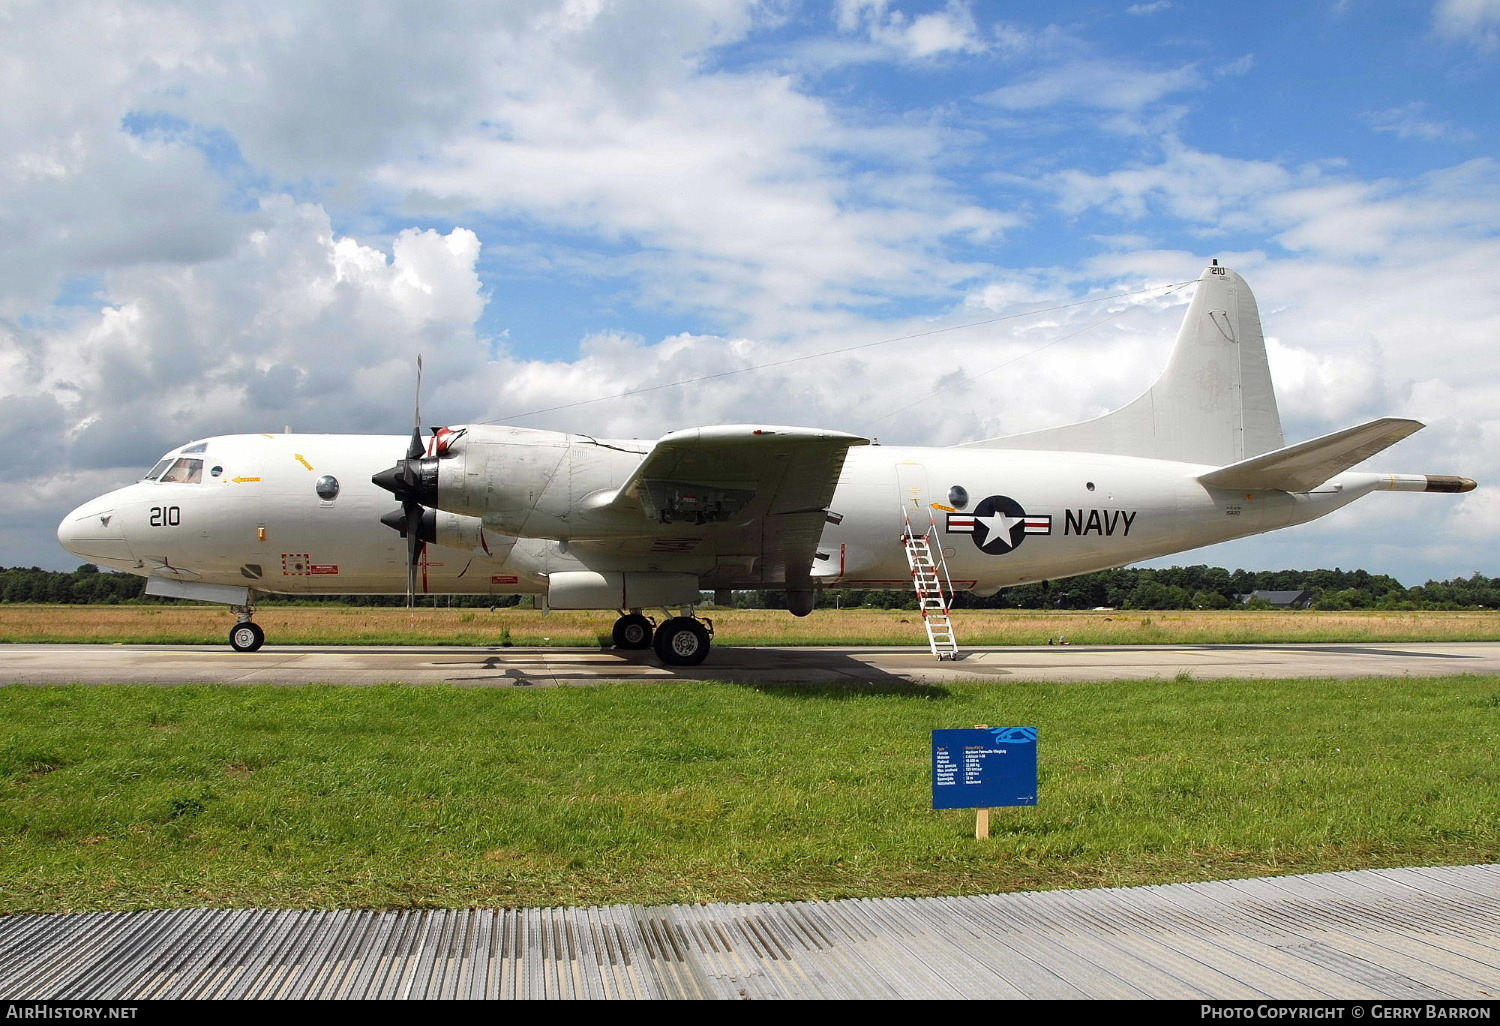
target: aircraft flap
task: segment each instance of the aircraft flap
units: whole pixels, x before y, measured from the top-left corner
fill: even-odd
[[[1199,476],[1198,480],[1209,486],[1240,489],[1270,489],[1294,492],[1306,492],[1421,429],[1424,425],[1418,421],[1398,418],[1383,418],[1343,430],[1247,459]]]

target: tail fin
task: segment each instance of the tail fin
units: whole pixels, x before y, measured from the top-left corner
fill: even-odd
[[[1284,444],[1278,409],[1268,367],[1262,329],[1254,296],[1240,274],[1215,262],[1204,273],[1179,332],[1173,353],[1163,375],[1143,396],[1111,414],[1076,424],[968,443],[976,447],[1105,453],[1223,466],[1281,448]]]

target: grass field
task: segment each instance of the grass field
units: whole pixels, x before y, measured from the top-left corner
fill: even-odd
[[[1076,644],[1110,644],[1455,641],[1500,640],[1500,611],[1450,612],[1187,611],[1183,612],[1047,612],[1004,610],[956,610],[953,616],[962,645],[1032,645],[1063,637]],[[268,605],[257,610],[256,619],[266,630],[269,644],[310,644],[607,645],[612,612],[556,612],[546,616],[531,608],[469,609]],[[63,642],[221,644],[235,619],[225,606],[172,605],[128,606],[0,605],[0,643]],[[717,624],[719,645],[926,645],[917,612],[857,609],[821,609],[802,619],[780,610],[705,609]]]
[[[742,686],[702,683],[517,690],[428,687],[11,687],[0,689],[0,913],[196,906],[370,907],[571,905],[948,894],[1180,881],[1384,866],[1486,862],[1500,857],[1500,677],[1463,676],[1438,679],[1202,681],[922,686]],[[1041,727],[1041,805],[996,812],[994,839],[974,841],[972,812],[929,809],[929,730],[980,723]]]

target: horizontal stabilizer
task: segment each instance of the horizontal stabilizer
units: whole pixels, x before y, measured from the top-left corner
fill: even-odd
[[[1306,492],[1421,429],[1425,425],[1412,419],[1382,418],[1377,420],[1250,458],[1202,475],[1197,479],[1207,485],[1225,488]]]

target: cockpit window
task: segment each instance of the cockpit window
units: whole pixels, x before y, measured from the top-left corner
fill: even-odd
[[[206,452],[207,442],[199,442],[181,450],[182,454],[201,454]]]
[[[201,483],[203,461],[199,459],[178,458],[172,465],[160,478],[161,483]]]
[[[173,462],[173,458],[169,457],[160,461],[144,476],[143,480],[156,480],[164,470],[170,466]]]

